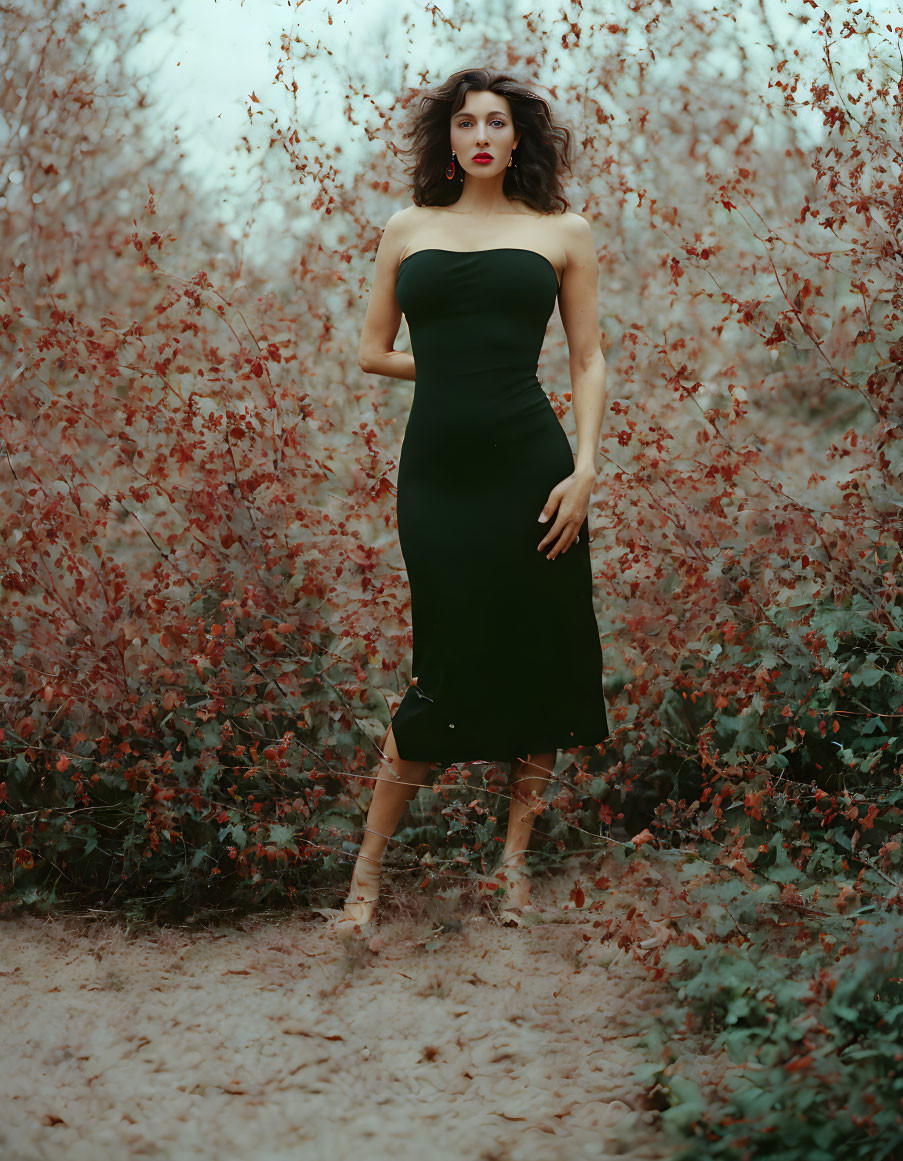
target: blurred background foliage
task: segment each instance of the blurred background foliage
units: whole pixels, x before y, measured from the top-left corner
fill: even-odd
[[[497,32],[476,33],[465,12],[442,28],[459,66],[490,61],[543,88],[575,137],[570,207],[591,221],[600,256],[600,310],[610,398],[590,516],[597,611],[605,648],[611,743],[560,756],[530,857],[547,869],[578,851],[632,860],[646,843],[689,859],[701,936],[674,925],[669,939],[638,954],[675,987],[648,1082],[670,1131],[702,1157],[886,1158],[901,1146],[901,717],[903,713],[901,112],[900,29],[849,3],[782,5],[809,39],[805,55],[783,45],[765,6],[723,11],[636,1],[617,19],[583,8],[563,38],[560,18],[494,5]],[[0,338],[3,355],[0,460],[0,913],[94,904],[169,922],[252,907],[317,905],[344,892],[390,716],[410,678],[409,597],[394,524],[395,468],[413,385],[362,374],[355,358],[374,252],[387,216],[409,200],[400,145],[406,110],[422,79],[385,60],[381,91],[332,62],[345,132],[365,144],[352,162],[304,109],[323,93],[316,36],[299,21],[282,35],[274,82],[287,113],[249,95],[246,161],[284,224],[259,245],[225,224],[154,122],[154,99],[129,62],[143,31],[110,6],[35,0],[2,10],[3,82],[0,88]],[[435,890],[493,862],[508,799],[506,769],[477,761],[434,773],[390,846],[393,875]],[[712,1104],[666,1037],[680,1025],[727,1049],[738,1068]],[[573,442],[566,341],[554,316],[539,373]]]

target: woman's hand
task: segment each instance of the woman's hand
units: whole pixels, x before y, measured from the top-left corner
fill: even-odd
[[[595,478],[594,471],[576,470],[552,489],[539,517],[539,521],[547,521],[555,515],[554,521],[537,548],[541,552],[546,546],[553,544],[546,557],[551,560],[560,553],[565,552],[576,539],[587,514],[588,504]]]

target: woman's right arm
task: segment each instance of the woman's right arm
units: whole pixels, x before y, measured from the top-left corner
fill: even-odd
[[[395,283],[398,266],[405,242],[405,210],[400,210],[391,216],[387,223],[376,253],[373,281],[358,348],[358,364],[364,372],[402,379],[416,380],[413,354],[394,350],[394,343],[403,316],[395,294]]]

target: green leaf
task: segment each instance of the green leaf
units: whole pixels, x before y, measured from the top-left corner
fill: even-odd
[[[291,845],[295,834],[295,828],[284,824],[275,824],[270,827],[269,832],[269,841],[273,843],[278,849],[285,849]]]

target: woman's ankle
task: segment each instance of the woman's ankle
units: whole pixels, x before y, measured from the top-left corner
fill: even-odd
[[[358,854],[362,858],[380,865],[388,845],[388,838],[384,835],[365,826]]]
[[[366,909],[371,905],[375,904],[379,897],[382,885],[379,865],[359,860],[355,865],[344,904],[346,911],[351,908]]]

